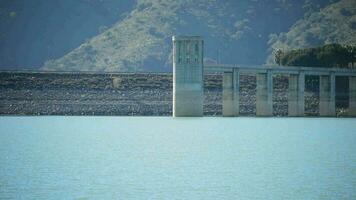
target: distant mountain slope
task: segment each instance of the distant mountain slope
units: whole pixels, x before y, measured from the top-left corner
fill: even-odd
[[[75,49],[59,59],[47,61],[41,69],[50,70],[115,71],[171,71],[171,36],[184,34],[191,35],[200,35],[204,37],[206,46],[205,51],[206,58],[214,62],[253,64],[259,64],[264,63],[267,53],[267,47],[268,36],[272,33],[285,31],[304,14],[304,10],[312,10],[308,7],[326,6],[331,1],[325,0],[308,0],[304,1],[296,0],[261,0],[244,1],[228,0],[224,1],[214,0],[138,0],[136,5],[128,16],[100,34],[88,40]]]
[[[135,2],[131,0],[0,0],[0,69],[38,69],[46,60],[60,57],[77,47],[84,42],[86,38],[95,36],[106,27],[114,24],[125,17],[125,13],[130,11],[135,6]]]
[[[274,52],[279,49],[283,51],[286,51],[294,49],[306,48],[320,46],[333,43],[346,44],[351,44],[356,45],[356,1],[352,0],[341,0],[322,9],[318,12],[311,13],[306,15],[292,26],[288,32],[271,35],[269,43],[270,47],[270,54],[267,59],[267,63],[274,64]]]

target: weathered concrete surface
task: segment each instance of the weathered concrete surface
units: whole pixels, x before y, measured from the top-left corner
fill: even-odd
[[[203,41],[201,37],[174,37],[172,38],[173,42],[173,117],[179,117],[194,116],[196,117],[203,116]]]
[[[235,116],[239,116],[240,110],[240,104],[239,106],[240,102],[240,74],[238,70],[233,70],[233,78],[234,94],[234,104],[235,112]]]
[[[299,115],[298,108],[298,75],[291,75],[289,76],[288,97],[288,116],[297,116]]]
[[[223,109],[222,113],[224,117],[231,117],[236,116],[235,110],[236,111],[234,99],[234,77],[232,72],[224,72],[223,77],[223,102],[222,107],[223,105]]]
[[[301,73],[297,75],[292,74],[289,76],[288,103],[288,116],[304,116],[304,111],[305,107],[304,102],[305,79],[305,77],[304,73]]]
[[[272,116],[273,114],[273,106],[272,102],[273,88],[273,80],[271,71],[266,72],[268,73],[258,73],[256,76],[257,85],[256,104],[256,115],[259,116]]]
[[[356,76],[350,76],[349,79],[349,115],[352,116],[356,116]]]
[[[335,76],[336,75],[332,74],[330,76],[324,75],[320,76],[319,85],[319,93],[320,97],[319,108],[319,115],[322,116],[334,116],[336,115],[335,110]]]

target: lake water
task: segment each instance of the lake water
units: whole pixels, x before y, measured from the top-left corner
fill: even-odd
[[[160,117],[0,117],[0,199],[272,199],[356,199],[356,119],[346,118],[342,119],[324,118],[182,118]]]

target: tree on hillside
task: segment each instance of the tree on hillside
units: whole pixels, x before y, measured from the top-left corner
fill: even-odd
[[[356,46],[349,45],[331,44],[316,48],[300,49],[284,52],[280,51],[282,50],[277,50],[275,54],[275,60],[277,64],[287,66],[294,66],[317,67],[343,67],[341,68],[355,67],[356,59]]]
[[[281,65],[281,60],[283,56],[283,51],[280,49],[278,49],[275,53],[275,62],[279,65]]]

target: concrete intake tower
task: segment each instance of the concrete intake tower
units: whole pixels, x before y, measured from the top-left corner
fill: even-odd
[[[203,47],[204,49],[203,39],[199,36],[172,36],[173,46],[173,117],[186,117],[193,116],[191,117],[203,116]]]

